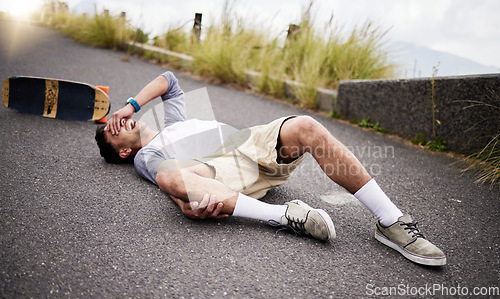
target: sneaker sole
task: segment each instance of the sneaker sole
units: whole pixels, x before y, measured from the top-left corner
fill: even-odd
[[[410,252],[404,248],[397,244],[391,241],[386,237],[378,232],[378,229],[377,229],[374,236],[376,240],[389,247],[399,252],[406,258],[411,261],[415,263],[431,266],[441,266],[446,265],[446,257],[440,258],[430,258],[417,255]]]
[[[336,238],[336,233],[335,229],[334,224],[330,216],[324,210],[320,209],[315,209],[310,206],[304,202],[300,200],[296,200],[292,202],[294,202],[311,210],[311,212],[315,212],[319,214],[319,215],[322,219],[327,225],[328,231],[328,240],[332,240],[332,239]]]

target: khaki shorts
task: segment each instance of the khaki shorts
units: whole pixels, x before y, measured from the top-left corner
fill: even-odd
[[[285,120],[295,116],[289,116],[278,119],[268,124],[253,127],[241,130],[232,134],[225,140],[223,145],[214,154],[197,160],[211,166],[215,171],[215,179],[221,182],[234,191],[243,193],[254,198],[260,198],[264,196],[269,189],[282,184],[286,182],[294,171],[304,158],[304,154],[291,163],[287,164],[279,164],[277,161],[277,152],[276,148],[281,127]]]

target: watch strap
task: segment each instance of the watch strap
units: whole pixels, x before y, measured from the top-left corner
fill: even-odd
[[[127,103],[129,103],[134,107],[135,111],[135,112],[139,112],[139,111],[141,108],[139,104],[131,97],[127,100]]]

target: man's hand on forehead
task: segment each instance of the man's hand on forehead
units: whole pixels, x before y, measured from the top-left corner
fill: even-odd
[[[123,127],[127,120],[131,118],[131,117],[135,111],[132,105],[128,104],[116,112],[112,114],[110,119],[107,123],[107,127],[110,133],[114,135],[118,135],[121,129],[121,127]]]

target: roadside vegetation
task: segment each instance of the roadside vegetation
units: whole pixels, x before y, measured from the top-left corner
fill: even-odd
[[[236,15],[233,10],[231,1],[226,1],[219,19],[202,28],[203,36],[201,40],[195,39],[188,28],[171,26],[165,33],[151,37],[140,28],[133,28],[124,15],[114,16],[107,12],[91,15],[76,15],[70,12],[67,4],[63,1],[51,0],[45,3],[34,17],[47,25],[73,37],[78,41],[94,46],[121,49],[128,48],[128,42],[150,43],[165,49],[190,55],[194,58],[192,69],[194,73],[225,83],[236,84],[248,89],[245,71],[250,70],[258,72],[263,76],[252,86],[256,91],[278,97],[284,97],[284,87],[283,80],[297,81],[293,88],[299,105],[309,108],[316,108],[317,87],[336,89],[340,80],[359,79],[389,78],[394,76],[394,67],[388,59],[388,52],[383,48],[385,32],[370,22],[365,23],[349,32],[345,32],[342,27],[331,19],[320,31],[314,22],[315,16],[313,3],[304,8],[301,19],[294,32],[288,32],[288,38],[286,28],[277,36],[270,36],[268,28],[260,27]]]
[[[72,36],[76,41],[99,47],[103,47],[115,49],[124,49],[127,43],[134,38],[134,30],[124,16],[112,16],[106,11],[100,14],[96,14],[89,16],[85,14],[77,15],[71,13],[66,2],[51,0],[44,3],[38,12],[31,17],[35,20],[40,21],[44,24],[65,34]]]
[[[492,187],[500,188],[500,143],[499,145],[500,138],[500,134],[498,134],[492,138],[490,143],[480,152],[470,156],[469,165],[464,171],[476,171],[476,183],[481,184],[490,183]]]
[[[394,65],[388,60],[389,54],[384,46],[386,32],[369,21],[349,31],[345,31],[332,17],[320,30],[314,22],[315,15],[313,2],[303,9],[301,18],[296,27],[283,30],[278,36],[271,36],[269,28],[264,28],[236,15],[233,10],[231,1],[226,1],[218,20],[202,27],[202,39],[197,39],[191,32],[191,23],[170,27],[163,33],[153,37],[142,29],[133,27],[126,18],[125,13],[113,15],[106,11],[100,13],[76,15],[70,11],[66,2],[57,0],[49,0],[33,15],[33,19],[72,37],[77,41],[94,46],[133,51],[133,47],[129,47],[130,42],[148,44],[168,50],[189,55],[194,58],[191,67],[191,72],[218,82],[236,85],[279,98],[286,98],[284,80],[296,82],[291,85],[296,99],[286,99],[302,107],[316,109],[317,88],[337,89],[340,80],[389,78],[394,77]],[[500,150],[498,144],[500,136],[497,134],[483,151],[470,158],[472,162],[466,171],[473,170],[478,173],[478,183],[490,182],[495,186],[500,186]],[[427,142],[424,137],[418,140],[418,135],[415,143],[424,145],[431,150],[445,150],[446,142],[433,136],[434,140]],[[142,53],[143,57],[178,67],[183,67],[173,59],[147,51]],[[363,119],[358,125],[381,132],[385,132],[378,124],[371,124],[369,119]],[[247,81],[247,71],[257,72],[261,74],[253,79],[249,88]],[[434,118],[435,103],[433,102],[433,129],[440,121]]]
[[[467,160],[469,166],[463,171],[476,171],[476,183],[481,184],[490,183],[492,187],[500,188],[500,132],[490,132],[489,139],[489,143],[479,152],[469,156]],[[481,101],[469,101],[470,106],[467,108],[478,107],[482,107],[486,109],[490,109],[495,112],[493,118],[483,120],[483,121],[495,123],[500,123],[500,95],[499,95],[492,91],[491,93],[491,97],[489,97],[490,103],[486,103]]]

